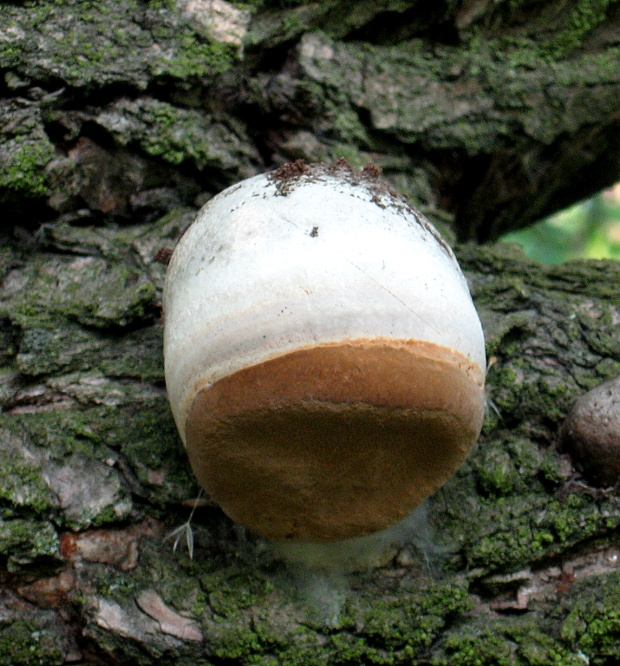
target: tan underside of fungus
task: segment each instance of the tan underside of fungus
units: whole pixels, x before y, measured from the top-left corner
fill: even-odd
[[[188,416],[187,443],[193,471],[230,517],[271,539],[322,541],[348,538],[377,531],[400,519],[443,484],[461,464],[479,435],[483,416],[482,377],[478,368],[456,353],[428,343],[401,343],[393,341],[365,340],[298,350],[239,371],[198,392]]]

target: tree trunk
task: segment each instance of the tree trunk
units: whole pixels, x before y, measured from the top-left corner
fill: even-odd
[[[4,211],[0,256],[0,563],[0,664],[281,664],[550,665],[615,664],[620,654],[620,496],[586,470],[609,467],[608,453],[593,451],[587,461],[569,456],[559,432],[577,397],[620,373],[620,265],[592,260],[551,268],[529,262],[511,247],[461,244],[456,249],[483,321],[489,359],[487,416],[479,444],[462,469],[405,524],[399,542],[380,548],[381,566],[364,571],[285,564],[275,548],[230,522],[196,486],[168,408],[163,383],[161,301],[166,258],[200,205],[228,184],[291,160],[330,161],[344,156],[355,168],[371,162],[383,169],[383,177],[429,215],[453,241],[489,241],[616,181],[620,173],[620,3],[607,1],[517,3],[366,1],[228,3],[223,0],[38,1],[0,6],[0,65],[4,74],[0,155],[0,198]]]

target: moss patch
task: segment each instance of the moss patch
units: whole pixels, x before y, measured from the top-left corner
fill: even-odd
[[[0,666],[39,666],[43,664],[47,666],[59,666],[65,663],[66,652],[63,648],[63,637],[51,619],[45,616],[41,619],[16,619],[9,621],[3,618],[0,628]]]
[[[571,8],[566,27],[547,44],[545,48],[549,53],[555,56],[564,54],[581,46],[589,32],[604,21],[609,6],[613,4],[618,0],[580,0]]]
[[[431,501],[434,530],[442,542],[453,554],[448,560],[448,568],[466,566],[479,569],[480,573],[501,570],[515,570],[526,565],[567,551],[581,540],[600,536],[620,525],[620,498],[608,495],[596,496],[583,489],[566,497],[562,495],[565,465],[556,453],[539,447],[531,441],[513,438],[481,443],[465,465]]]
[[[588,582],[576,586],[573,593],[563,606],[570,611],[562,624],[561,635],[573,648],[589,658],[593,666],[613,663],[620,653],[620,574],[615,573],[599,580],[594,585]]]
[[[19,138],[10,140],[3,144],[0,154],[0,187],[4,187],[27,197],[35,197],[42,196],[47,193],[48,185],[45,168],[55,155],[55,148],[48,140],[44,139],[37,141]]]
[[[164,102],[144,98],[118,102],[98,116],[97,122],[111,133],[122,146],[137,142],[145,152],[176,165],[187,162],[202,170],[208,167],[247,175],[251,169],[252,162],[258,162],[258,157],[249,147],[252,143],[237,123],[226,124],[198,111],[180,108]]]
[[[434,656],[430,663],[434,666],[583,666],[583,658],[564,642],[553,636],[553,627],[542,622],[542,618],[532,618],[507,617],[503,618],[488,619],[483,622],[475,622],[467,626],[457,627],[448,631],[434,651]]]
[[[20,299],[11,305],[23,319],[35,316],[39,311],[44,319],[54,315],[80,323],[84,327],[104,328],[124,327],[141,321],[151,314],[156,291],[154,286],[137,267],[128,262],[110,262],[94,257],[86,259],[70,259],[57,257],[40,263],[28,276],[29,280],[28,288],[23,291]]]
[[[237,60],[237,48],[202,36],[172,6],[146,8],[136,0],[95,2],[79,0],[57,0],[50,2],[36,0],[25,5],[1,5],[0,22],[12,29],[0,33],[0,54],[11,63],[16,71],[28,78],[42,80],[62,80],[75,87],[92,87],[121,82],[144,89],[151,78],[166,77],[183,80],[214,75],[227,69]]]
[[[569,133],[586,121],[584,113],[603,118],[609,115],[614,104],[606,89],[607,77],[615,82],[613,68],[618,58],[617,49],[613,47],[601,54],[582,53],[569,59],[560,57],[568,46],[548,47],[546,57],[541,59],[541,47],[535,40],[510,38],[490,40],[485,34],[471,35],[466,45],[431,50],[424,40],[411,40],[395,46],[379,46],[356,42],[339,43],[321,34],[310,34],[302,39],[300,62],[306,76],[305,87],[320,84],[322,94],[313,96],[323,102],[330,121],[329,126],[341,140],[346,140],[360,110],[369,115],[371,128],[380,132],[387,132],[405,144],[419,144],[428,149],[459,149],[471,155],[494,151],[508,136],[512,142],[520,134],[514,130],[515,125],[522,128],[523,142],[538,141],[549,145],[563,133]],[[579,105],[566,98],[566,91],[575,87],[580,89]],[[368,137],[368,128],[358,127],[355,131],[359,143],[362,131]],[[585,0],[580,5],[601,6],[607,3]],[[568,26],[572,39],[579,39]],[[571,113],[565,111],[570,103]]]
[[[47,522],[17,519],[4,520],[0,519],[0,556],[5,560],[8,571],[13,572],[19,572],[35,566],[43,570],[51,565],[58,565],[60,561],[58,536],[53,526]]]
[[[0,146],[0,190],[4,188],[11,197],[33,198],[45,196],[49,188],[48,176],[46,168],[55,156],[56,152],[45,131],[39,107],[21,105],[17,102],[8,100],[0,103],[0,115],[3,119],[3,140]],[[0,6],[0,22],[3,8]]]

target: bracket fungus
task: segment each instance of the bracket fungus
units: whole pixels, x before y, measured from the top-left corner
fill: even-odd
[[[377,180],[375,170],[356,171],[339,162],[332,165],[294,163],[228,188],[206,204],[178,244],[169,265],[164,296],[165,324],[164,348],[166,382],[172,410],[194,472],[202,486],[231,518],[270,540],[320,543],[351,538],[379,531],[401,519],[446,482],[464,460],[479,436],[484,412],[485,349],[482,328],[463,276],[452,251],[432,225],[415,209]]]

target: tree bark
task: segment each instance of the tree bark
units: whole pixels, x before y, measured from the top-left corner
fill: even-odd
[[[381,566],[355,573],[284,564],[273,547],[232,523],[198,490],[168,409],[163,381],[161,299],[166,257],[201,204],[226,185],[289,160],[329,161],[344,156],[356,168],[370,161],[383,169],[383,177],[438,223],[453,241],[489,241],[614,182],[620,173],[620,4],[612,2],[536,3],[445,2],[260,2],[242,5],[216,0],[90,2],[60,1],[3,4],[0,8],[0,60],[5,82],[1,95],[0,198],[4,210],[0,256],[0,576],[0,664],[284,664],[547,665],[615,664],[620,654],[619,496],[616,487],[600,486],[564,448],[559,431],[577,397],[620,372],[620,266],[612,262],[576,262],[552,268],[530,262],[510,247],[461,244],[456,248],[484,324],[489,359],[487,416],[479,445],[461,470],[404,527],[399,543],[383,547]]]

